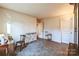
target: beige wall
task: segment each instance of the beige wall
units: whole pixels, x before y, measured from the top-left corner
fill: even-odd
[[[5,24],[10,23],[11,25],[11,33],[15,41],[18,41],[20,39],[20,35],[23,34],[30,32],[36,32],[36,18],[34,17],[23,14],[13,11],[7,9],[1,8],[0,9],[0,33],[7,33],[6,29],[7,31],[7,26],[6,28],[7,25]]]

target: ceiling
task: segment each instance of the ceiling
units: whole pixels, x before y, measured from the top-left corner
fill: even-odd
[[[64,3],[3,3],[1,4],[0,2],[0,6],[6,8],[16,11],[30,15],[35,16],[33,17],[43,18],[56,16],[65,14],[73,12],[73,8],[74,10],[73,5],[70,5],[67,3],[68,4]]]

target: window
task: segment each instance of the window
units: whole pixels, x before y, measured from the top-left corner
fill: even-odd
[[[7,23],[7,34],[11,34],[11,24],[9,23]]]

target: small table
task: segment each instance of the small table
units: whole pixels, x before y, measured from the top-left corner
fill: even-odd
[[[3,56],[7,56],[8,54],[8,45],[0,45],[0,55]]]

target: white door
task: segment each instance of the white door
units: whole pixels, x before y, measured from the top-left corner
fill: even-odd
[[[73,44],[74,40],[73,41],[74,37],[73,39],[74,36],[74,30],[72,29],[74,29],[73,25],[74,27],[73,23],[74,25],[73,18],[74,20],[73,16],[69,15],[71,16],[68,15],[64,17],[62,17],[61,22],[61,33],[62,37],[61,40],[63,43],[67,43],[72,42]]]
[[[38,37],[43,38],[43,23],[41,22],[42,23],[38,23],[37,29],[38,35]]]

